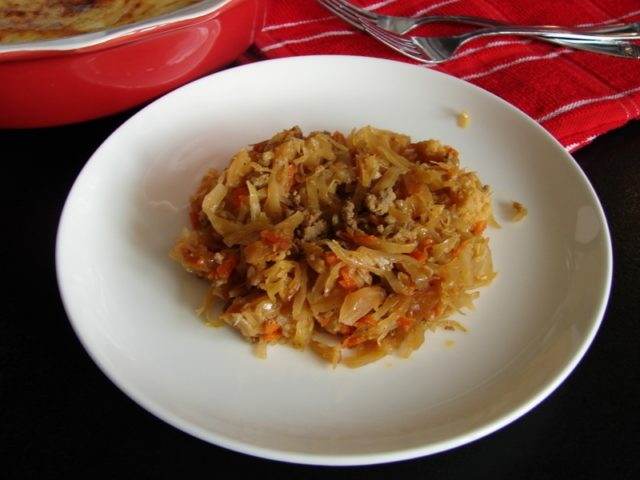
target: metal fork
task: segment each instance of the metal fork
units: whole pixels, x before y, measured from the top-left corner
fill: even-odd
[[[323,6],[339,17],[357,28],[363,30],[391,48],[408,57],[426,64],[437,64],[450,59],[462,44],[479,37],[509,34],[516,35],[535,36],[543,40],[573,48],[598,53],[636,59],[640,59],[640,47],[632,43],[617,39],[630,37],[617,37],[609,32],[601,34],[589,33],[576,33],[557,27],[547,30],[541,30],[530,27],[512,27],[508,29],[500,27],[478,30],[466,34],[446,37],[404,37],[383,29],[375,22],[353,10],[341,0],[316,0]],[[635,38],[640,32],[634,31],[623,34]]]
[[[318,2],[328,8],[330,4],[335,8],[344,8],[363,18],[375,23],[385,30],[401,35],[405,34],[419,26],[434,23],[459,23],[487,27],[512,27],[517,28],[521,26],[500,21],[484,18],[468,16],[448,15],[426,15],[414,17],[398,16],[392,16],[366,10],[343,0],[319,0]],[[640,38],[640,22],[633,23],[613,23],[608,25],[577,27],[572,28],[579,32],[604,34],[608,33],[615,34],[631,33],[633,38]],[[559,29],[564,27],[550,26],[545,28]]]
[[[551,40],[556,44],[558,39],[562,40],[566,39],[571,40],[571,44],[565,41],[561,43],[565,47],[599,53],[605,53],[626,58],[640,59],[640,46],[624,41],[625,37],[611,36],[607,34],[601,35],[579,35],[562,33],[559,38],[553,35],[542,34],[539,30],[524,28],[510,30],[499,28],[490,28],[455,36],[411,37],[409,41],[418,46],[422,54],[426,55],[434,62],[442,62],[451,58],[462,45],[477,38],[507,34],[523,36],[535,34],[536,38],[547,41]],[[396,37],[401,40],[406,40],[401,37]]]

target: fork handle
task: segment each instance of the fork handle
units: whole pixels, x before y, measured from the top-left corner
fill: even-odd
[[[635,59],[640,59],[640,47],[627,42],[600,38],[596,41],[590,41],[553,38],[543,35],[541,39],[561,46],[595,53]],[[505,22],[486,18],[469,16],[431,15],[420,17],[395,17],[404,21],[404,30],[401,34],[405,34],[419,26],[434,23],[458,23],[484,27],[497,28],[516,27],[518,26]],[[635,38],[640,37],[640,22],[632,23],[617,23],[585,27],[574,27],[576,32],[592,34],[606,34],[621,35],[630,34]],[[559,26],[547,26],[555,31],[564,28]],[[370,19],[375,19],[374,13],[366,12],[370,15]]]
[[[548,37],[566,40],[596,42],[605,40],[610,41],[640,39],[640,28],[629,31],[620,32],[620,29],[614,32],[608,31],[604,32],[584,29],[570,29],[562,27],[552,26],[521,26],[517,27],[513,26],[505,27],[501,26],[497,26],[460,35],[461,38],[468,36],[471,38],[475,38],[483,36],[506,35],[516,35]]]
[[[631,59],[640,59],[640,47],[632,43],[624,41],[609,41],[591,42],[569,41],[556,40],[546,37],[541,40],[543,40],[572,49],[613,56]]]
[[[412,27],[405,30],[403,34],[418,26],[434,23],[459,23],[485,27],[522,28],[516,25],[501,21],[478,17],[466,16],[430,15],[414,18],[408,17],[398,17],[416,21]],[[632,38],[640,38],[640,22],[632,23],[618,23],[607,25],[601,25],[585,27],[571,27],[571,31],[581,33],[604,34],[612,34],[621,35],[630,34]],[[547,26],[528,26],[523,28],[538,28],[551,29],[556,32],[558,29],[567,30],[567,27],[549,25]]]

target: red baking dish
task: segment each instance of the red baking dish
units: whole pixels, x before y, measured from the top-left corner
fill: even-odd
[[[137,106],[194,79],[228,65],[253,43],[255,33],[262,25],[266,0],[206,0],[169,14],[124,26],[86,34],[43,41],[0,45],[0,128],[25,128],[61,125],[102,117]]]

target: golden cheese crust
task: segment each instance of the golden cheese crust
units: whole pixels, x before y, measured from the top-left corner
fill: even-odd
[[[129,24],[171,12],[195,3],[201,0],[0,0],[0,43],[16,43],[50,39],[81,34]]]

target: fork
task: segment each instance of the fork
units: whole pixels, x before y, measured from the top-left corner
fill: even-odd
[[[527,28],[513,29],[502,29],[498,27],[484,29],[460,35],[448,36],[418,37],[411,37],[407,42],[419,48],[419,56],[423,58],[428,57],[431,62],[438,63],[446,61],[456,54],[459,48],[466,43],[477,38],[507,34],[525,36],[535,33],[536,38],[557,43],[558,37],[552,34],[539,34],[541,30]],[[609,34],[597,35],[568,34],[562,33],[559,38],[564,46],[580,50],[585,50],[597,53],[605,53],[626,58],[640,59],[640,47],[634,43],[623,41],[627,37],[611,36]],[[394,39],[388,38],[389,42],[393,40],[398,46],[402,46],[407,39],[398,36]],[[571,42],[563,41],[566,39]]]
[[[597,53],[636,59],[640,59],[640,47],[632,43],[619,40],[621,38],[637,38],[640,32],[632,29],[618,36],[608,31],[599,35],[592,30],[588,33],[576,33],[560,27],[549,27],[541,29],[537,27],[519,27],[511,26],[507,29],[500,27],[488,28],[461,35],[445,37],[403,37],[380,27],[377,23],[351,9],[354,6],[340,0],[316,0],[320,4],[342,19],[359,29],[363,30],[391,48],[408,57],[426,64],[437,64],[450,59],[463,44],[476,38],[485,36],[509,34],[517,35],[534,36],[546,41],[581,50]]]
[[[517,25],[490,19],[468,16],[446,15],[425,15],[416,17],[392,16],[369,11],[352,4],[344,0],[317,0],[320,4],[328,8],[332,6],[337,9],[346,9],[359,16],[377,24],[381,28],[400,35],[405,34],[419,26],[434,23],[459,23],[487,27],[509,27],[520,28]],[[617,34],[631,33],[633,38],[640,38],[640,22],[633,23],[617,23],[606,25],[583,27],[574,27],[577,32],[604,34],[606,33]],[[555,30],[564,27],[550,26]]]

